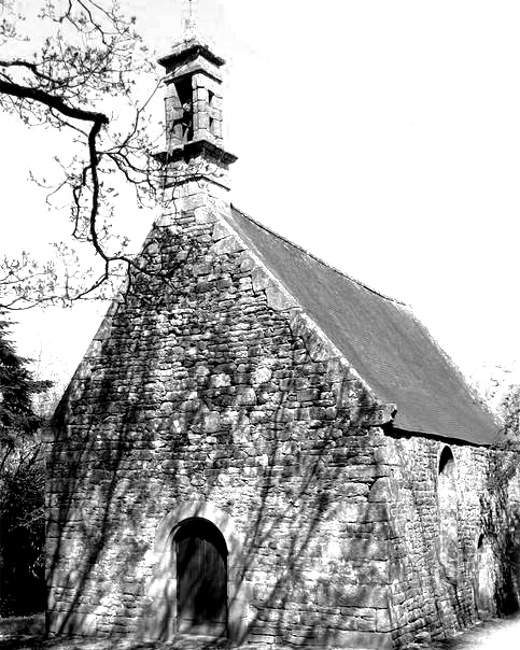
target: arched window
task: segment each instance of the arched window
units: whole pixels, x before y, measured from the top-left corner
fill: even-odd
[[[494,601],[493,554],[490,542],[488,538],[482,534],[478,537],[476,556],[476,601],[478,612],[480,617],[485,618],[490,617],[494,612]]]
[[[199,634],[225,635],[227,630],[227,548],[224,538],[216,526],[207,520],[199,518],[192,518],[182,523],[174,536],[177,589],[177,628],[179,632]]]
[[[454,457],[450,448],[446,445],[440,454],[438,469],[438,499],[439,521],[439,556],[441,564],[444,568],[446,576],[451,580],[456,580],[458,572],[458,514],[457,495]]]

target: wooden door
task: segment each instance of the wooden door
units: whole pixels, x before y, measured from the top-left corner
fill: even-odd
[[[183,524],[175,538],[177,571],[177,609],[178,631],[197,634],[225,635],[227,624],[227,549],[222,535],[214,525],[204,520],[196,519]]]

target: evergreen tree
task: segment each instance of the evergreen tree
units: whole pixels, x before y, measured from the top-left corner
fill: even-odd
[[[33,435],[41,424],[38,416],[34,413],[31,401],[31,396],[45,388],[45,384],[33,380],[26,366],[26,360],[18,356],[13,345],[7,337],[9,324],[0,312],[0,442],[3,452],[12,450],[18,438]]]
[[[33,409],[31,400],[33,393],[45,390],[49,383],[35,381],[27,367],[27,362],[17,355],[15,348],[8,338],[8,322],[0,312],[0,615],[24,614],[42,609],[45,601],[43,556],[44,534],[44,467],[41,443],[37,434],[41,421]]]

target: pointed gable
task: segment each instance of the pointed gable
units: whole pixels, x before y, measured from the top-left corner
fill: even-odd
[[[383,401],[396,404],[398,409],[394,424],[395,428],[409,432],[457,439],[476,444],[491,444],[496,437],[497,428],[491,416],[479,403],[468,387],[461,373],[436,343],[427,330],[404,304],[386,297],[332,268],[299,247],[272,232],[233,207],[230,214],[230,223],[361,376]]]

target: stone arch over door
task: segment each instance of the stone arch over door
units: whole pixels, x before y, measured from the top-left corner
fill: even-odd
[[[438,541],[439,559],[447,578],[453,582],[457,580],[458,574],[458,501],[455,459],[450,448],[447,444],[442,450],[439,457],[438,465],[437,488],[439,523],[439,537]]]
[[[227,636],[232,643],[240,643],[247,634],[249,615],[249,601],[248,590],[244,581],[244,568],[243,545],[234,522],[230,516],[210,502],[191,501],[179,504],[162,519],[157,528],[154,550],[155,560],[153,574],[147,589],[150,605],[145,636],[153,640],[171,640],[177,633],[207,633],[217,636]],[[204,567],[216,563],[212,579],[216,581],[217,589],[224,572],[227,579],[225,589],[221,587],[221,595],[225,591],[225,611],[228,625],[214,626],[212,630],[202,624],[197,631],[197,625],[189,625],[189,613],[197,603],[182,601],[184,589],[188,591],[190,580],[195,581],[202,593],[205,587],[200,581],[204,579]],[[203,570],[198,577],[193,574]],[[213,606],[218,609],[216,601]]]

